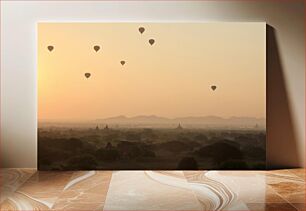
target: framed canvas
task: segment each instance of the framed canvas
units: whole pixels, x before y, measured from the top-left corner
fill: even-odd
[[[126,169],[192,170],[201,169],[265,169],[266,147],[266,24],[261,22],[173,23],[45,23],[38,23],[38,169],[43,170],[74,170],[97,169],[121,170]]]

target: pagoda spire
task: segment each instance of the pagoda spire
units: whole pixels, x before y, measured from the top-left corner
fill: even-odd
[[[183,128],[180,123],[179,123],[176,129],[180,130],[184,129]]]

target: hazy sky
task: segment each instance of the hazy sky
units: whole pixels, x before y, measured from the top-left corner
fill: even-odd
[[[130,116],[141,115],[155,115],[167,117],[198,116],[214,115],[224,117],[236,116],[265,117],[266,82],[266,62],[265,23],[38,23],[38,119],[87,120],[122,115]],[[145,32],[141,35],[137,29],[141,26],[145,27]],[[148,41],[151,37],[156,40],[152,47]],[[53,44],[54,50],[50,53],[46,47]],[[102,48],[96,53],[93,48],[95,44]],[[91,77],[87,79],[83,75],[87,72],[91,73]],[[123,67],[120,63],[121,59],[127,61]],[[215,91],[210,90],[212,85],[218,86]]]

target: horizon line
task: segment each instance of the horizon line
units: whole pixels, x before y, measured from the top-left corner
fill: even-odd
[[[124,115],[118,115],[105,117],[89,118],[45,118],[37,118],[37,121],[82,121],[82,122],[86,121],[90,121],[105,120],[113,118],[125,118],[129,119],[139,117],[152,117],[163,118],[167,119],[172,120],[183,118],[203,118],[212,117],[225,119],[238,118],[246,118],[261,119],[265,120],[266,118],[267,117],[263,117],[243,116],[225,116],[209,115],[205,115],[195,116],[191,115],[187,116],[169,117],[156,115],[151,114],[153,115],[130,115],[132,116]]]

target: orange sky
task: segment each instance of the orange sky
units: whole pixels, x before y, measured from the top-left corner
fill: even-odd
[[[38,23],[38,120],[87,120],[122,115],[130,116],[141,115],[155,115],[167,117],[198,116],[214,115],[224,117],[236,116],[265,117],[266,62],[265,23],[219,23]],[[141,35],[137,29],[141,26],[145,27],[145,32]],[[149,38],[154,38],[156,42],[152,47],[148,42]],[[101,49],[97,53],[93,49],[93,45],[100,45]],[[51,53],[47,49],[47,45],[53,45],[54,49]],[[91,76],[88,80],[83,75],[87,72],[91,72]],[[210,89],[211,85],[217,85],[216,92]],[[127,61],[123,67],[120,63],[121,59]]]

